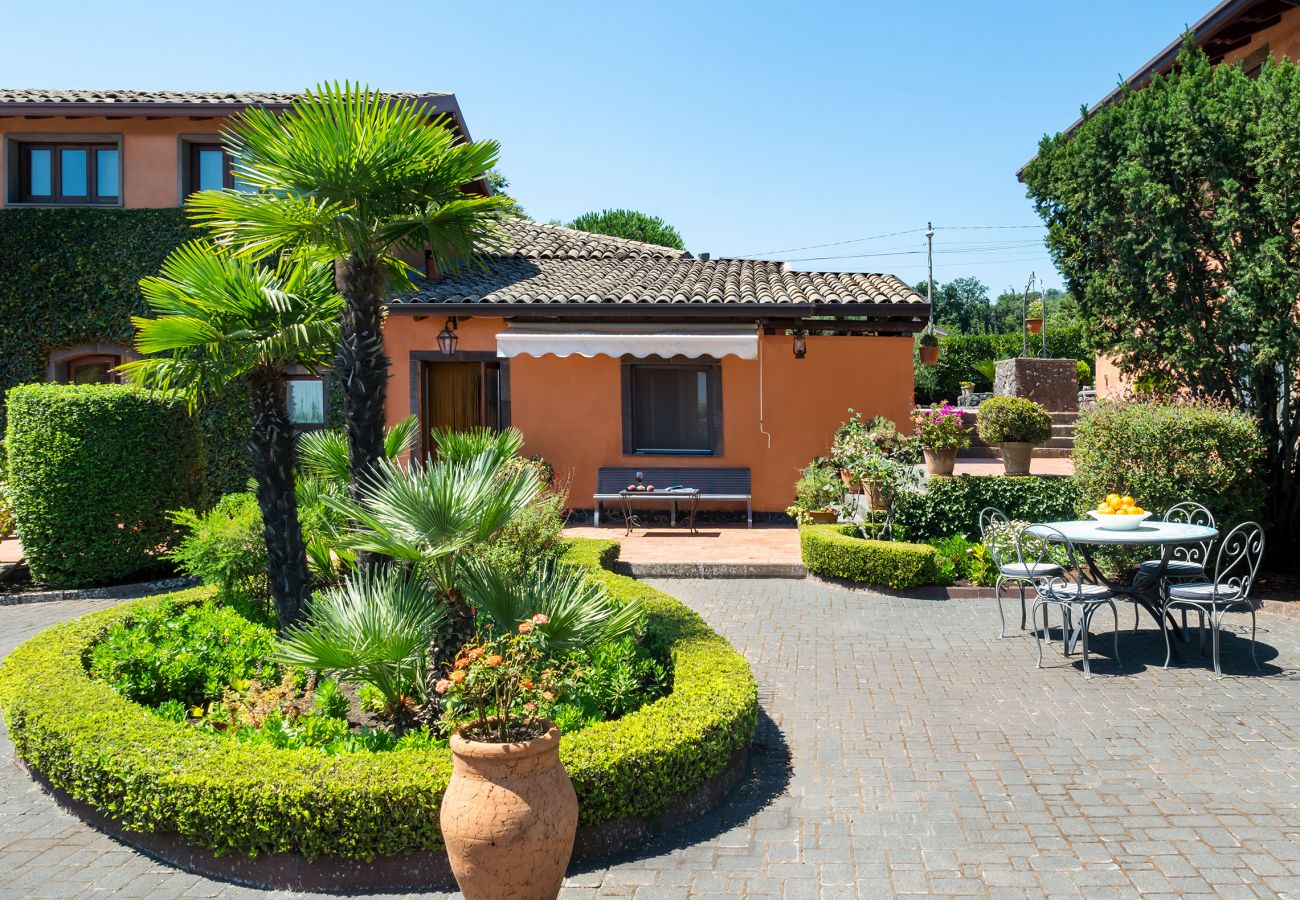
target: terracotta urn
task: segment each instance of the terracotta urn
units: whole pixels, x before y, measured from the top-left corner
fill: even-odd
[[[466,900],[553,900],[558,895],[574,844],[578,815],[577,795],[559,757],[560,733],[555,724],[542,720],[548,731],[539,738],[517,743],[491,743],[468,740],[459,730],[450,739],[454,770],[441,806],[440,823],[452,870]]]
[[[1029,475],[1034,445],[1032,442],[1001,442],[999,446],[1004,465],[1004,471],[1006,475]]]
[[[862,492],[862,485],[860,479],[847,469],[840,469],[840,475],[846,489],[851,493],[857,494]]]
[[[1041,333],[1042,325],[1042,318],[1026,318],[1026,327],[1028,332],[1032,334],[1037,334]]]
[[[813,524],[835,524],[838,520],[838,514],[832,510],[814,510],[807,512],[808,519]]]
[[[922,365],[932,366],[937,364],[939,355],[939,346],[923,346],[918,347],[919,359]]]
[[[958,451],[957,448],[936,449],[932,448],[923,448],[924,457],[928,474],[948,476],[953,474]]]

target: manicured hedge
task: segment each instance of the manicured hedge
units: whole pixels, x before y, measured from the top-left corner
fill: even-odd
[[[9,391],[9,420],[6,440],[11,497],[19,535],[34,579],[53,587],[76,587],[118,580],[159,567],[159,555],[176,532],[167,512],[200,503],[202,496],[204,450],[198,427],[180,400],[161,394],[118,385],[32,384]]]
[[[864,539],[856,536],[856,525],[808,525],[800,529],[801,556],[806,569],[816,574],[901,590],[934,583],[937,561],[935,548],[927,545]]]
[[[1078,489],[1070,476],[1035,476],[1017,477],[960,475],[952,478],[928,478],[924,493],[909,493],[900,497],[896,505],[895,523],[909,540],[923,541],[961,534],[969,538],[978,538],[980,510],[990,506],[999,508],[1012,518],[1036,522],[1056,521],[1076,518],[1075,509]]]
[[[18,754],[60,788],[138,831],[174,832],[194,844],[222,853],[298,852],[310,857],[332,854],[364,859],[441,846],[438,809],[452,768],[448,750],[326,755],[311,749],[287,750],[241,743],[158,717],[87,675],[82,659],[110,626],[161,600],[147,597],[50,628],[16,649],[0,668],[0,707]],[[600,723],[564,738],[560,753],[577,789],[583,825],[631,815],[655,816],[674,798],[721,772],[737,751],[751,743],[757,719],[757,690],[747,663],[697,615],[675,599],[622,576],[593,567],[593,574],[620,598],[642,597],[648,608],[647,638],[672,659],[673,691],[618,721]],[[612,556],[607,541],[577,541],[566,559],[591,568]],[[171,596],[180,603],[197,603],[212,595],[206,588]]]

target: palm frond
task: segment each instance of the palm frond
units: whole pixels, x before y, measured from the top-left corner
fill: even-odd
[[[548,650],[558,653],[622,638],[638,630],[644,618],[644,609],[638,600],[621,606],[613,601],[602,586],[574,567],[551,562],[532,571],[522,579],[478,560],[460,565],[456,578],[468,605],[491,618],[498,633],[513,633],[520,623],[538,613],[546,614],[549,622],[535,627],[545,636]]]
[[[437,448],[438,459],[456,463],[463,463],[486,454],[501,463],[518,453],[524,442],[522,432],[513,427],[500,430],[482,427],[458,431],[436,427],[431,429],[432,444]]]

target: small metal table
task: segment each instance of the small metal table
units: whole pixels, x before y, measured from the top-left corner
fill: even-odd
[[[1210,542],[1219,536],[1218,530],[1210,527],[1176,522],[1146,521],[1135,530],[1117,531],[1102,528],[1098,522],[1090,519],[1042,523],[1047,528],[1054,529],[1076,546],[1083,557],[1094,583],[1105,585],[1119,595],[1127,598],[1147,611],[1162,629],[1167,626],[1180,636],[1178,627],[1170,615],[1167,623],[1161,616],[1160,584],[1175,550],[1180,545]],[[1104,576],[1088,548],[1094,546],[1158,546],[1161,554],[1159,568],[1153,573],[1136,577],[1133,585],[1119,585]],[[1029,526],[1028,532],[1033,533],[1038,526]],[[1053,538],[1051,532],[1036,532]]]
[[[671,525],[676,526],[678,503],[682,501],[689,501],[689,529],[692,534],[696,533],[696,515],[700,491],[695,488],[679,488],[671,490],[640,491],[621,490],[619,495],[625,518],[626,527],[625,535],[630,534],[634,527],[646,527],[633,513],[632,508],[634,502],[643,501],[662,501],[671,502]]]

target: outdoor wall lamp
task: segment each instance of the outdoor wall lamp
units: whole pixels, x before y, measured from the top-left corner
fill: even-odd
[[[454,317],[450,317],[445,324],[443,329],[439,332],[436,338],[439,350],[442,354],[450,355],[456,352],[458,345],[458,337],[455,330],[456,320]]]
[[[795,331],[793,339],[793,354],[796,359],[803,359],[806,355],[806,344],[805,333],[801,331]]]

